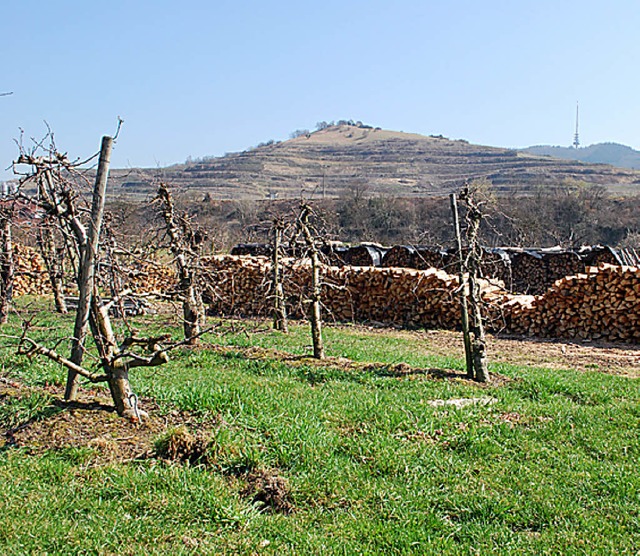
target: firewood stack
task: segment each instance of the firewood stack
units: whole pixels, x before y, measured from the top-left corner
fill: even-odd
[[[638,267],[602,264],[557,280],[543,295],[513,295],[493,283],[482,281],[482,293],[485,304],[489,330],[538,337],[594,339],[640,343],[640,271]],[[425,270],[391,267],[325,266],[323,270],[323,302],[326,320],[370,322],[414,328],[458,328],[460,318],[457,299],[458,277],[434,268]],[[265,257],[242,257],[221,255],[203,259],[203,288],[210,310],[217,314],[243,316],[269,316],[271,312],[270,285],[270,260]],[[43,261],[35,249],[15,245],[16,274],[14,288],[15,295],[51,293]],[[158,292],[171,295],[177,290],[175,271],[170,267],[149,263],[137,263],[128,270],[124,284],[138,293]],[[310,283],[311,270],[308,260],[283,259],[285,296],[289,314],[296,319],[304,316]],[[547,258],[552,271],[559,272],[576,262],[571,257]],[[534,256],[521,252],[522,256]]]
[[[363,267],[374,266],[380,266],[385,254],[388,249],[376,244],[362,244],[360,245],[351,247],[344,253],[343,258],[346,264],[352,266],[359,266]]]
[[[640,271],[637,267],[617,266],[604,264],[599,267],[588,267],[587,272],[559,279],[543,296],[515,296],[504,308],[507,314],[508,328],[510,332],[531,336],[588,339],[601,339],[609,341],[640,342]]]
[[[353,267],[348,266],[340,267],[323,266],[323,302],[328,320],[344,321],[375,322],[412,328],[455,328],[459,321],[459,309],[456,297],[459,282],[457,277],[436,269],[420,270],[401,268]],[[267,258],[247,257],[217,256],[206,259],[210,289],[207,299],[211,310],[216,314],[247,316],[268,316],[271,311],[269,292],[270,263]],[[284,286],[289,315],[293,317],[303,316],[310,283],[310,265],[307,260],[299,261],[288,259],[283,261]],[[494,296],[501,289],[482,281],[484,296]]]
[[[415,261],[415,256],[416,248],[412,246],[397,245],[392,247],[384,256],[382,260],[382,267],[396,267],[413,268]]]
[[[46,269],[43,259],[37,251],[31,247],[13,244],[14,254],[15,274],[14,279],[13,292],[16,297],[23,295],[38,295],[51,293],[51,288]]]
[[[122,276],[123,286],[129,288],[135,293],[158,293],[170,295],[176,291],[177,285],[177,279],[175,270],[169,266],[143,261],[137,261],[128,265],[128,268],[122,268],[124,276]]]

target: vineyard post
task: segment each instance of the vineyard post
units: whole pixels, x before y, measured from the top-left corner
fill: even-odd
[[[467,297],[468,293],[465,276],[465,268],[459,219],[456,194],[451,192],[450,197],[451,207],[453,215],[454,228],[457,244],[457,250],[459,261],[459,295],[461,311],[461,321],[464,343],[467,377],[474,378],[473,361],[472,350],[469,327],[469,319]]]

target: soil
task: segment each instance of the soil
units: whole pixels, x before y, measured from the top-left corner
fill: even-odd
[[[194,414],[175,410],[165,414],[153,399],[140,398],[140,407],[150,414],[137,425],[119,417],[114,411],[106,392],[81,389],[80,396],[81,402],[69,403],[63,401],[63,386],[28,387],[6,376],[0,376],[0,405],[37,391],[51,395],[52,405],[48,408],[46,417],[29,421],[9,430],[0,430],[0,450],[12,446],[21,447],[31,453],[70,448],[87,448],[90,452],[89,465],[102,465],[163,456],[154,453],[154,441],[168,430],[181,427],[195,435],[203,435],[220,425],[220,420],[214,417],[204,422]],[[636,378],[640,377],[640,346],[626,346],[609,344],[577,343],[496,337],[488,336],[489,351],[492,362],[501,362],[556,369],[572,369],[580,371],[594,371]],[[308,364],[336,367],[352,372],[363,371],[376,372],[389,376],[424,375],[425,379],[430,377],[464,379],[464,375],[459,372],[434,369],[416,369],[404,363],[389,365],[374,363],[355,363],[343,358],[332,358],[322,361],[261,348],[231,348],[216,346],[206,346],[201,349],[215,349],[221,353],[242,351],[250,359],[274,358],[285,361],[291,365]],[[392,334],[415,340],[416,349],[426,354],[461,357],[463,353],[462,341],[459,333],[444,331],[418,331],[382,330],[362,328],[364,334]],[[262,478],[264,488],[256,488],[260,492],[282,486]],[[286,502],[278,501],[274,505],[283,504],[279,511],[286,511]]]
[[[111,400],[105,393],[80,388],[79,402],[63,402],[64,386],[50,385],[41,388],[28,386],[0,376],[0,405],[11,398],[20,398],[37,391],[49,393],[52,397],[52,406],[47,417],[26,422],[12,429],[1,431],[3,435],[0,445],[22,447],[30,453],[36,454],[49,450],[57,450],[74,447],[92,449],[91,463],[98,465],[142,459],[154,456],[153,442],[168,429],[182,427],[192,430],[215,426],[215,422],[204,423],[186,412],[174,411],[164,414],[152,399],[140,398],[139,404],[149,415],[138,423],[133,423],[118,416],[113,407]]]

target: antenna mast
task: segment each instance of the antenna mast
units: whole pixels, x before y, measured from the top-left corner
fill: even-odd
[[[576,124],[574,137],[573,146],[576,149],[578,149],[580,144],[579,139],[579,127],[578,129],[579,121],[579,105],[577,101],[576,104]]]

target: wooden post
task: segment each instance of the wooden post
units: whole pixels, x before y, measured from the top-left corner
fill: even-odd
[[[9,307],[12,299],[14,271],[13,249],[11,231],[12,209],[0,207],[0,324],[4,324],[8,321]]]
[[[469,320],[467,300],[467,287],[465,277],[464,259],[462,249],[462,243],[456,195],[454,192],[450,194],[451,209],[452,209],[459,261],[460,302],[461,312],[461,320],[464,343],[467,377],[474,379],[472,349],[469,328]]]
[[[104,212],[105,197],[113,140],[110,136],[104,136],[102,141],[97,174],[94,188],[90,220],[84,245],[80,245],[80,266],[78,272],[78,281],[79,295],[74,330],[74,336],[72,345],[71,360],[75,365],[81,365],[84,352],[84,344],[88,329],[92,298],[94,289],[96,256],[98,251],[100,233]],[[65,393],[65,399],[71,401],[77,398],[78,383],[76,372],[69,368]]]
[[[275,219],[273,225],[272,263],[273,301],[273,325],[274,329],[279,330],[285,333],[288,333],[287,317],[283,287],[281,279],[280,262],[280,247],[284,225],[280,219]]]
[[[312,270],[311,282],[311,293],[310,298],[311,304],[310,319],[314,357],[318,359],[324,359],[325,356],[322,333],[321,300],[320,263],[315,240],[309,228],[308,220],[311,213],[311,209],[308,205],[302,204],[301,211],[298,221],[298,225],[305,241],[308,250],[310,254]]]

